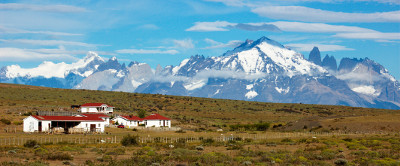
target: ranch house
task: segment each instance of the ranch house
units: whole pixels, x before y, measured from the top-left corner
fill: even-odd
[[[171,127],[171,119],[168,118],[155,113],[152,114],[142,119],[142,123],[145,124],[145,127]]]
[[[82,113],[102,113],[109,114],[113,113],[113,110],[115,107],[102,103],[87,103],[82,105],[81,105],[79,110],[78,111]]]
[[[46,116],[32,115],[28,117],[23,120],[23,132],[54,132],[75,133],[81,133],[94,132],[103,133],[106,125],[110,123],[105,120],[110,118],[106,115],[102,114],[80,114],[82,115],[66,116]]]
[[[170,128],[171,126],[171,119],[165,117],[155,113],[152,114],[144,118],[140,118],[135,116],[118,116],[111,120],[114,121],[116,124],[118,121],[118,124],[126,126],[128,128],[137,127],[143,123],[146,128],[149,127],[166,127]]]

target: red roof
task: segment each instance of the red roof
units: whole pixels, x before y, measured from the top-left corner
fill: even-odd
[[[103,114],[81,114],[87,117],[95,117],[99,118],[106,117],[110,117],[110,116]]]
[[[36,119],[42,121],[103,121],[103,119],[99,118],[100,117],[90,116],[83,117],[75,116],[45,116],[31,115]]]
[[[142,119],[136,116],[120,116],[128,120],[133,121],[142,121]]]
[[[105,105],[103,104],[105,103],[87,103],[80,106],[83,107],[99,107],[103,105]],[[110,105],[109,105],[105,104],[108,107],[114,107]]]
[[[148,116],[142,119],[143,120],[172,120],[168,118],[155,113],[153,114]]]

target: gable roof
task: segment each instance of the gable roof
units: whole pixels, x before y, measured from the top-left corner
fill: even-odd
[[[99,118],[106,117],[110,117],[110,116],[103,114],[81,114],[87,117],[95,117]]]
[[[121,116],[122,118],[132,121],[142,121],[142,119],[136,116]]]
[[[105,104],[106,103],[86,103],[80,106],[83,107],[99,107],[103,105],[106,105],[108,107],[113,107],[113,106]]]
[[[143,120],[172,120],[168,118],[155,113],[152,114],[142,119]]]
[[[40,121],[104,121],[104,120],[98,117],[92,116],[86,116],[82,117],[78,116],[46,116],[30,115],[34,118]]]

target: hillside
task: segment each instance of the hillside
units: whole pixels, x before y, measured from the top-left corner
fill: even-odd
[[[297,104],[269,103],[231,100],[188,97],[150,94],[144,94],[120,92],[81,90],[58,89],[23,85],[5,84],[0,84],[0,111],[3,115],[3,119],[7,119],[16,124],[22,120],[27,112],[44,111],[75,111],[70,109],[70,105],[78,104],[78,105],[90,102],[103,102],[115,106],[117,114],[131,114],[135,115],[137,110],[143,109],[149,112],[157,112],[173,119],[173,125],[179,126],[189,129],[211,129],[219,127],[227,129],[230,124],[249,124],[261,122],[268,122],[275,126],[274,130],[295,130],[300,131],[304,130],[345,131],[398,131],[400,124],[397,119],[400,117],[400,112],[396,110],[375,109],[340,106]]]

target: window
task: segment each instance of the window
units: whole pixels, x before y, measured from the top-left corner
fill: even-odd
[[[86,127],[88,127],[88,124],[86,122]]]
[[[99,123],[98,126],[99,127],[102,125]]]
[[[160,119],[159,124],[161,127],[161,121]]]
[[[166,121],[166,125],[168,126],[168,121]]]

